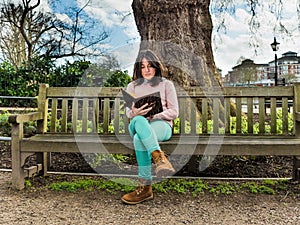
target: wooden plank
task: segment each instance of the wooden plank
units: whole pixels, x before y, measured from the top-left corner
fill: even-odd
[[[63,99],[62,100],[62,113],[61,124],[61,128],[62,132],[67,132],[67,125],[68,109],[68,100],[69,99],[65,98]]]
[[[259,134],[264,134],[265,132],[265,99],[264,97],[260,97],[259,100]]]
[[[31,113],[23,114],[13,115],[9,116],[9,123],[22,123],[26,122],[39,120],[43,119],[43,113],[41,112],[33,112]]]
[[[217,97],[225,97],[223,96],[234,97],[238,96],[241,97],[258,97],[273,96],[294,97],[294,91],[293,86],[273,86],[271,87],[222,87],[222,92],[218,86],[217,88],[211,87],[207,88],[203,87],[194,87],[186,88],[185,90],[177,89],[177,94],[179,98],[184,97],[200,97],[204,98]],[[122,97],[121,91],[122,87],[50,87],[47,91],[47,97],[66,97],[70,98],[79,97]]]
[[[47,132],[48,120],[47,122],[48,110],[48,98],[47,96],[49,85],[45,84],[40,84],[39,86],[38,105],[38,112],[42,112],[43,114],[43,119],[37,121],[37,133],[43,133]]]
[[[78,132],[77,128],[78,122],[78,109],[79,111],[78,104],[78,100],[77,98],[73,98],[72,101],[72,132],[76,133]]]
[[[248,132],[249,134],[253,134],[253,98],[249,98],[251,97],[247,98],[247,116]]]
[[[276,111],[277,106],[276,102],[276,98],[272,97],[271,100],[271,107],[270,111],[271,119],[271,132],[272,134],[276,134],[277,130],[277,126],[276,117],[277,116]]]
[[[179,110],[180,126],[180,132],[181,134],[185,134],[185,128],[186,114],[186,110],[185,106],[186,107],[185,103],[186,99],[184,98],[180,98],[179,101]]]
[[[171,153],[176,149],[175,154],[192,154],[201,155],[205,153],[207,155],[213,154],[224,155],[283,155],[281,156],[289,155],[300,156],[300,139],[293,137],[285,137],[287,138],[273,136],[263,138],[259,136],[255,137],[245,136],[226,137],[218,136],[212,136],[202,137],[189,135],[181,136],[174,135],[169,141],[159,143],[167,153]],[[95,135],[80,135],[76,136],[72,135],[48,135],[43,136],[36,136],[29,141],[28,139],[24,139],[21,144],[22,152],[40,152],[44,151],[51,152],[70,152],[93,153],[115,153],[130,154],[134,153],[131,136],[125,135],[121,135],[117,136],[113,135],[105,135],[101,136]],[[177,147],[180,142],[180,148]]]
[[[12,139],[11,144],[12,164],[12,185],[15,189],[19,189],[19,190],[24,188],[24,185],[26,173],[24,171],[22,163],[21,150],[21,141],[23,137],[23,123],[16,123],[12,124]]]
[[[92,132],[98,133],[96,132],[98,132],[99,118],[99,98],[95,98],[94,100],[93,98],[93,117],[92,121],[93,125],[93,129]]]
[[[125,134],[129,134],[128,126],[129,126],[130,119],[124,114],[122,118],[123,118],[124,126],[125,130]]]
[[[207,98],[203,98],[202,101],[202,114],[201,118],[202,126],[202,132],[203,134],[207,134],[208,132],[208,121],[207,123],[208,117],[208,102]]]
[[[212,99],[213,101],[213,134],[219,134],[219,120],[220,112],[219,114],[220,108],[220,103],[219,105],[220,100],[218,98],[214,98]]]
[[[236,134],[241,134],[242,132],[242,103],[241,105],[242,101],[242,98],[236,98]]]
[[[300,137],[300,119],[299,115],[300,111],[300,83],[295,83],[294,86],[294,91],[293,108],[293,114],[295,118],[294,123],[294,132],[297,137]]]
[[[271,86],[273,87],[222,87],[221,91],[219,87],[193,87],[187,88],[183,91],[179,89],[177,91],[178,98],[187,96],[192,97],[210,98],[215,97],[223,98],[224,96],[231,97],[240,97],[244,98],[249,97],[261,97],[270,96],[268,97],[277,96],[291,97],[294,95],[293,92],[293,87],[291,86],[275,86],[277,87]]]
[[[225,134],[230,134],[231,132],[230,120],[231,116],[231,105],[230,98],[225,98],[225,108],[224,106],[225,110]]]
[[[190,99],[190,112],[191,110],[190,116],[190,120],[191,132],[189,132],[193,135],[195,135],[197,131],[197,112],[196,103],[192,100],[194,99]]]
[[[114,88],[108,87],[50,87],[47,92],[47,96],[51,98],[51,97],[70,98],[81,98],[90,97],[94,98],[101,97],[115,97],[117,96],[122,97],[121,91],[121,87]]]
[[[114,124],[113,122],[114,130],[115,134],[120,134],[120,99],[118,98],[116,98],[114,102]]]
[[[57,131],[56,127],[57,128],[56,124],[57,118],[57,110],[58,102],[57,98],[53,98],[51,101],[51,112],[50,127],[50,132],[55,132]]]
[[[288,98],[284,97],[282,99],[282,130],[283,134],[288,134]]]
[[[88,121],[89,105],[89,99],[87,98],[83,98],[82,111],[82,131],[83,133],[87,133],[88,127]]]
[[[104,134],[108,134],[108,130],[110,114],[110,104],[109,100],[111,99],[107,98],[104,98],[104,102],[103,117],[103,130]]]
[[[223,95],[226,96],[230,96],[235,97],[233,96],[244,97],[263,97],[270,96],[268,97],[277,96],[291,97],[294,95],[293,92],[293,87],[291,86],[274,86],[270,87],[229,87],[223,88]]]

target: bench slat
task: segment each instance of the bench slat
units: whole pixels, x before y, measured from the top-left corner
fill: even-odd
[[[72,132],[77,133],[78,116],[78,99],[76,98],[75,97],[72,101]]]
[[[240,133],[238,134],[242,133],[242,98],[236,98],[236,133]]]
[[[219,121],[220,117],[218,116],[220,116],[219,112],[220,110],[220,106],[219,101],[221,101],[217,98],[213,98],[213,132],[214,134],[218,134],[219,132]]]
[[[195,101],[192,99],[189,100],[190,106],[190,110],[189,110],[191,114],[190,117],[190,123],[191,129],[190,133],[194,135],[197,133],[197,127],[198,123],[197,118],[197,110]]]
[[[282,130],[283,134],[288,134],[288,99],[287,97],[283,97],[282,100]]]
[[[96,133],[98,132],[99,118],[99,99],[97,98],[95,99],[93,99],[93,103],[92,116],[93,117],[92,120],[92,132],[96,132]]]
[[[186,113],[187,109],[186,111],[186,105],[185,103],[186,99],[182,98],[180,98],[179,101],[179,110],[180,126],[180,133],[183,134],[185,133],[185,125]]]
[[[225,103],[224,101],[225,107],[225,117],[224,115],[225,119],[225,133],[228,134],[230,133],[230,121],[231,111],[230,98],[225,98]]]
[[[271,136],[267,138],[248,136],[225,137],[219,136],[207,137],[191,136],[193,135],[179,136],[175,135],[172,139],[166,142],[161,142],[160,144],[163,150],[173,154],[185,154],[189,155],[194,154],[200,155],[204,154],[211,155],[241,155],[241,148],[242,150],[242,155],[289,155],[300,156],[300,139],[293,137],[286,137],[286,138]],[[122,135],[118,136],[112,135],[108,135],[98,136],[97,134],[91,135],[73,135],[63,134],[57,135],[37,135],[31,138],[23,140],[21,144],[22,152],[41,152],[45,151],[50,152],[70,152],[93,153],[116,153],[133,154],[132,139],[127,135]]]
[[[110,115],[110,104],[109,100],[111,99],[107,98],[104,98],[104,102],[103,117],[103,130],[104,134],[108,134],[108,132],[109,128],[108,130]]]
[[[248,132],[249,134],[253,134],[253,98],[247,98],[247,118],[248,128]]]
[[[62,132],[67,132],[67,124],[68,108],[68,99],[64,98],[62,101],[62,113],[61,124],[61,128]]]
[[[271,99],[271,107],[270,111],[271,121],[271,132],[272,134],[276,134],[277,127],[276,124],[277,126],[276,117],[276,99],[277,98],[273,97]]]
[[[202,126],[202,132],[203,134],[207,134],[208,132],[208,121],[207,123],[208,119],[208,102],[207,98],[201,99],[202,101],[202,120],[201,118]]]
[[[88,122],[89,106],[89,99],[87,98],[83,98],[82,111],[82,132],[85,133],[87,132],[88,128]]]
[[[259,97],[259,107],[258,105],[259,109],[259,134],[264,134],[265,132],[265,121],[266,117],[265,114],[266,110],[265,105],[265,98],[261,97]]]
[[[58,102],[57,98],[53,98],[51,101],[51,112],[50,127],[50,132],[56,132],[56,128],[57,129],[56,127],[57,113],[57,106]]]

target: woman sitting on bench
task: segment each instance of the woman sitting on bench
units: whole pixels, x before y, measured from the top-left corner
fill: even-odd
[[[133,139],[134,147],[138,165],[139,187],[134,191],[123,196],[122,201],[127,204],[136,204],[148,200],[153,199],[152,186],[151,160],[152,158],[156,166],[156,170],[155,170],[157,177],[161,177],[171,175],[175,173],[175,170],[161,149],[158,142],[169,140],[172,135],[173,120],[178,117],[178,103],[176,91],[173,82],[162,77],[166,70],[156,55],[151,50],[140,51],[135,63],[134,70],[133,81],[127,86],[126,90],[138,97],[153,93],[159,91],[160,93],[161,100],[163,111],[149,117],[144,116],[153,108],[147,104],[145,104],[137,109],[133,103],[130,109],[128,106],[126,109],[126,115],[132,119],[129,125],[129,130],[130,134]]]

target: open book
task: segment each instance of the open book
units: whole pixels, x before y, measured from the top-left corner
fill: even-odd
[[[125,107],[127,107],[131,108],[133,102],[135,103],[135,107],[138,108],[139,108],[145,104],[148,103],[148,106],[145,108],[152,107],[152,111],[151,109],[144,117],[150,117],[154,115],[163,111],[163,109],[160,96],[160,92],[157,92],[149,94],[144,96],[138,97],[136,97],[132,94],[123,89],[122,88],[123,98],[125,102]]]

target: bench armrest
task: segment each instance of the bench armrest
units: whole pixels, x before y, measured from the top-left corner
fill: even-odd
[[[13,115],[9,116],[9,120],[8,118],[9,123],[22,123],[26,122],[39,120],[43,119],[43,113],[41,112],[32,112],[34,113],[21,114]]]

